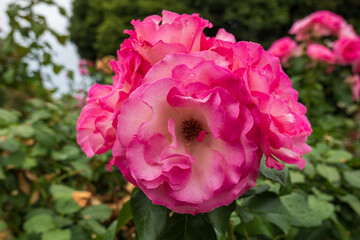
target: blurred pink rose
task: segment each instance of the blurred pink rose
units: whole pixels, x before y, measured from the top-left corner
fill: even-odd
[[[356,61],[360,60],[360,37],[352,38],[345,37],[343,38],[338,39],[340,40],[335,41],[333,47],[335,55],[339,64],[344,65],[355,63]]]
[[[271,53],[275,56],[279,58],[282,63],[286,63],[292,54],[293,52],[297,47],[297,43],[294,41],[289,37],[284,37],[277,40],[272,44],[268,50]]]
[[[360,93],[360,76],[357,74],[353,75],[352,75],[346,78],[345,81],[346,82],[349,84],[350,84],[352,90],[353,100],[356,101],[359,99]]]
[[[328,48],[323,45],[315,43],[310,43],[307,47],[307,55],[312,59],[318,61],[326,62],[327,63],[334,64],[336,59],[334,53]]]
[[[199,212],[206,212],[223,205],[227,205],[242,194],[255,185],[261,157],[261,153],[257,147],[258,131],[248,105],[249,98],[244,83],[235,75],[223,67],[225,62],[221,56],[210,52],[203,52],[203,54],[171,54],[167,56],[150,70],[144,80],[144,84],[133,92],[125,103],[119,116],[115,145],[113,151],[115,158],[110,161],[110,166],[114,164],[119,167],[126,179],[142,189],[145,193],[154,203],[164,205],[177,212],[195,214]]]
[[[80,59],[79,64],[79,70],[81,75],[84,76],[89,75],[89,71],[88,67],[90,67],[94,66],[94,62],[90,60],[84,59]]]
[[[343,28],[347,25],[345,20],[340,16],[336,14],[326,10],[324,10],[315,12],[308,16],[295,22],[292,26],[289,32],[291,34],[296,34],[296,40],[300,41],[304,40],[308,40],[312,37],[317,38],[323,36],[329,36],[331,35],[338,36]]]

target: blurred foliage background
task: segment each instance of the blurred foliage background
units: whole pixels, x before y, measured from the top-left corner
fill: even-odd
[[[172,239],[177,234],[185,239],[253,239],[320,240],[325,239],[360,240],[360,104],[352,101],[350,87],[342,80],[351,72],[350,68],[337,68],[330,74],[324,74],[327,66],[315,63],[305,56],[291,59],[286,69],[299,93],[300,99],[308,108],[308,115],[314,131],[309,140],[312,150],[306,157],[307,165],[303,171],[290,167],[281,172],[271,171],[263,166],[256,187],[229,206],[220,208],[210,213],[193,216],[176,214],[171,215],[166,208],[153,205],[139,190],[132,195],[133,187],[126,183],[118,170],[107,172],[106,165],[111,153],[87,159],[76,143],[76,121],[84,102],[85,93],[73,90],[57,99],[52,96],[55,89],[44,88],[44,82],[52,82],[51,75],[45,73],[44,68],[50,68],[53,73],[67,72],[69,86],[73,81],[73,73],[54,61],[51,45],[43,36],[48,32],[64,45],[68,38],[49,28],[45,18],[33,11],[37,4],[55,5],[64,17],[68,17],[64,9],[51,0],[33,0],[10,4],[7,11],[11,31],[0,42],[0,239],[43,240],[134,239],[138,236],[146,236],[146,229],[154,229],[164,222],[164,233],[161,239]],[[186,13],[198,12],[215,25],[206,33],[212,35],[221,27],[234,34],[237,40],[249,40],[261,43],[267,48],[273,41],[286,35],[293,22],[319,9],[327,9],[341,15],[360,33],[359,0],[317,0],[259,0],[245,1],[185,0],[181,2],[172,0],[75,0],[69,26],[70,38],[77,46],[81,57],[92,60],[115,54],[125,36],[123,29],[131,29],[130,20],[141,19],[152,14],[160,14],[162,9]],[[93,82],[111,81],[111,71],[100,72],[89,66],[89,74]],[[190,229],[184,237],[184,225]],[[103,60],[102,64],[105,69],[109,60]],[[135,230],[134,222],[141,226]],[[147,206],[139,209],[133,206]]]
[[[81,57],[92,60],[108,55],[115,55],[120,44],[127,36],[122,30],[131,28],[130,21],[134,19],[141,19],[154,14],[160,15],[163,9],[180,13],[186,13],[191,14],[195,12],[212,22],[215,27],[204,31],[209,35],[214,36],[219,28],[223,28],[235,35],[237,40],[253,41],[260,43],[266,48],[277,39],[286,35],[291,26],[296,20],[304,17],[317,10],[327,9],[344,17],[348,22],[354,26],[356,31],[360,33],[360,21],[359,17],[360,1],[356,0],[244,0],[235,1],[231,0],[185,0],[181,1],[171,0],[89,0],[73,0],[73,14],[71,18],[69,27],[70,35],[70,40],[76,44]]]

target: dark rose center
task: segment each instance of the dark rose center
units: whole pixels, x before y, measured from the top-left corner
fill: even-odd
[[[188,141],[192,140],[198,137],[199,133],[203,130],[200,125],[199,122],[191,118],[190,120],[187,120],[182,123],[183,134]]]

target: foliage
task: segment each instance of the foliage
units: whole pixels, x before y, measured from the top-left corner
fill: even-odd
[[[112,0],[105,1],[95,0],[74,0],[73,5],[73,13],[70,23],[70,39],[77,45],[80,56],[87,59],[91,59],[100,58],[109,54],[114,55],[120,44],[127,35],[123,33],[123,29],[131,29],[130,21],[133,19],[142,19],[147,16],[155,14],[159,15],[163,9],[180,13],[190,13],[197,12],[204,18],[209,19],[215,26],[211,29],[206,30],[208,35],[215,35],[218,28],[224,28],[229,32],[234,34],[237,40],[242,40],[258,42],[267,48],[273,42],[277,39],[287,34],[293,22],[317,10],[327,9],[341,15],[360,31],[360,22],[357,9],[360,9],[360,2],[356,0],[337,0],[327,1],[309,0],[305,1],[287,0],[257,0],[237,1],[225,0],[221,1],[209,0],[186,0],[181,2],[173,0],[163,0],[159,1],[149,0],[137,0],[133,1],[125,0],[120,1]]]
[[[46,31],[51,31],[42,17],[31,13],[32,6],[41,3],[54,4],[48,0],[28,2],[25,6],[9,5],[8,13],[12,30],[5,39],[0,40],[1,49],[0,58],[0,211],[0,239],[85,239],[152,239],[301,239],[360,239],[360,203],[360,106],[351,99],[350,87],[342,81],[351,69],[336,69],[332,72],[325,74],[327,66],[316,63],[305,56],[291,59],[286,69],[299,93],[300,100],[308,107],[308,115],[314,131],[309,141],[312,151],[306,156],[307,164],[303,171],[289,167],[280,172],[262,166],[256,186],[228,206],[224,206],[207,213],[193,215],[183,215],[171,212],[164,207],[152,204],[140,190],[132,191],[121,176],[120,171],[108,172],[105,168],[109,155],[87,159],[76,144],[75,124],[79,113],[78,102],[69,94],[55,101],[43,84],[47,79],[43,72],[44,66],[50,66],[55,73],[63,69],[51,60],[51,46],[41,38]],[[117,10],[110,14],[119,17],[115,32],[125,28],[122,23],[149,13],[144,6],[140,12],[135,9],[143,4],[152,5],[149,1],[132,1],[135,7],[127,9],[129,2],[83,1],[82,17],[92,13],[92,19],[86,20],[84,25],[93,27],[93,35],[78,28],[77,32],[89,37],[82,42],[91,44],[79,51],[87,52],[86,47],[100,49],[104,53],[111,50],[95,44],[97,38],[109,36],[103,33],[111,32],[104,22],[101,32],[96,26],[102,14],[89,11],[84,7],[92,4]],[[269,0],[265,5],[286,9],[287,3],[292,6],[290,13],[283,13],[284,25],[289,26],[289,17],[305,15],[304,7],[298,7],[297,15],[293,15],[297,1],[278,2]],[[201,6],[210,14],[217,10],[222,17],[221,9],[195,0],[192,7]],[[345,11],[343,1],[331,1],[328,8],[339,7],[339,11]],[[241,11],[246,12],[246,2],[236,3],[232,12]],[[261,36],[261,22],[258,30],[247,34],[255,38]],[[28,59],[37,59],[38,65],[34,68],[30,68]],[[271,27],[283,17],[279,16],[266,26]],[[150,11],[161,11],[162,1]],[[314,1],[306,1],[304,6],[314,6]],[[344,18],[357,27],[353,21],[344,14]],[[53,33],[61,42],[66,38]],[[354,14],[354,8],[348,8],[348,14]],[[114,34],[110,37],[121,42],[119,37]],[[187,9],[185,5],[179,4],[178,9]],[[123,14],[114,13],[126,8]],[[25,20],[28,26],[21,26]],[[110,39],[105,45],[110,45]],[[324,3],[318,1],[319,6]]]

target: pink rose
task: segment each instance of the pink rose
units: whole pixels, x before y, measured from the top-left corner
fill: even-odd
[[[128,97],[129,93],[135,90],[141,83],[143,77],[143,73],[140,68],[141,61],[139,55],[135,52],[124,50],[118,52],[118,61],[112,61],[111,66],[114,72],[115,72],[113,85],[102,85],[96,84],[91,87],[88,94],[87,103],[82,110],[77,123],[77,141],[88,157],[92,157],[95,154],[100,154],[104,153],[112,148],[115,140],[115,136],[117,121],[117,117],[124,102]]]
[[[346,82],[349,84],[350,84],[352,92],[354,102],[355,101],[357,101],[360,95],[360,77],[357,73],[356,75],[353,75],[346,78],[345,81]]]
[[[292,54],[293,52],[297,47],[297,43],[294,41],[289,37],[284,37],[279,39],[272,44],[268,50],[271,53],[275,56],[279,58],[282,63],[286,63]]]
[[[310,43],[307,47],[307,53],[310,58],[317,61],[328,62],[326,63],[334,64],[335,62],[335,56],[333,52],[328,48],[320,44],[314,43]]]
[[[196,15],[184,15],[163,11],[162,17],[152,16],[142,21],[132,21],[135,31],[127,31],[131,37],[123,42],[118,53],[118,61],[112,61],[111,66],[114,72],[113,85],[94,85],[89,91],[89,96],[79,118],[77,126],[79,144],[87,155],[101,154],[112,148],[113,155],[108,164],[109,171],[114,164],[120,169],[126,179],[143,190],[146,195],[155,203],[164,205],[177,212],[194,214],[209,211],[217,207],[229,204],[246,191],[255,185],[262,153],[266,155],[267,167],[282,169],[283,165],[278,160],[297,165],[301,170],[306,163],[301,156],[311,150],[305,142],[312,129],[305,115],[306,109],[297,100],[297,93],[291,86],[291,81],[283,71],[278,58],[267,52],[258,44],[246,42],[237,43],[233,35],[221,28],[215,38],[205,37],[202,30],[212,24]]]
[[[84,108],[78,120],[77,126],[78,132],[78,144],[81,146],[88,157],[105,152],[112,148],[115,138],[115,134],[117,123],[117,116],[121,110],[121,106],[128,97],[129,94],[142,84],[142,80],[152,65],[161,60],[165,56],[170,53],[177,52],[182,52],[187,53],[200,50],[201,39],[205,37],[202,31],[205,27],[210,27],[212,26],[208,21],[201,18],[197,14],[189,15],[185,14],[181,15],[163,10],[162,17],[156,15],[148,17],[143,21],[137,20],[132,22],[134,29],[124,31],[129,34],[131,38],[125,40],[118,52],[118,61],[111,61],[110,64],[115,74],[113,77],[114,82],[112,86],[103,87],[95,84],[89,92],[88,104]],[[81,67],[85,66],[89,62],[83,58],[80,62]],[[106,130],[100,130],[98,126],[103,126],[106,122]],[[108,103],[111,98],[111,104],[104,105],[103,102]],[[224,32],[221,37],[229,37]],[[102,116],[97,119],[96,116]]]
[[[333,45],[334,52],[339,63],[339,64],[344,65],[351,64],[359,60],[360,60],[360,37],[353,38],[349,38],[345,37],[334,42],[334,47]]]
[[[256,118],[261,129],[261,137],[260,146],[267,159],[266,163],[268,167],[281,170],[284,166],[277,159],[290,164],[296,164],[301,170],[305,165],[304,154],[310,151],[310,147],[305,142],[312,130],[310,124],[305,116],[306,108],[298,102],[298,92],[292,88],[290,78],[283,72],[278,59],[268,52],[267,52],[258,44],[246,42],[240,42],[234,47],[235,59],[232,65],[232,71],[240,76],[245,82],[249,90],[256,107],[253,112],[258,115]]]
[[[295,22],[292,26],[289,32],[291,34],[296,34],[296,40],[300,41],[304,40],[308,40],[312,37],[318,38],[322,36],[329,36],[331,35],[338,36],[344,26],[345,27],[347,25],[345,20],[340,16],[331,12],[326,10],[324,10],[315,12],[308,16],[302,19]]]
[[[130,34],[130,38],[125,40],[120,49],[133,49],[139,53],[142,57],[152,65],[161,60],[168,54],[178,52],[186,53],[200,51],[200,46],[201,40],[204,36],[203,29],[207,27],[212,27],[212,24],[208,21],[200,18],[198,14],[188,15],[184,14],[182,15],[164,10],[162,13],[162,17],[155,15],[146,18],[142,21],[138,20],[134,20],[130,23],[134,26],[134,30],[127,30],[123,32]]]
[[[261,154],[257,146],[258,130],[248,105],[250,98],[243,82],[226,68],[226,64],[222,57],[214,53],[207,52],[200,54],[171,54],[167,56],[150,70],[144,80],[144,84],[133,92],[123,107],[119,116],[116,140],[113,151],[115,157],[110,161],[109,166],[115,165],[119,167],[126,179],[142,189],[145,193],[154,203],[164,205],[177,212],[195,214],[199,212],[206,212],[220,206],[229,204],[255,184],[258,172]]]

